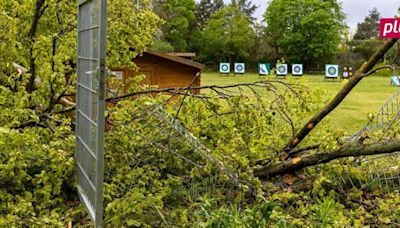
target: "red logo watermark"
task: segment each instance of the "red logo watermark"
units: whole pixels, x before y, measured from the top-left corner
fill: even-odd
[[[400,18],[382,18],[380,21],[380,37],[383,38],[400,38]]]

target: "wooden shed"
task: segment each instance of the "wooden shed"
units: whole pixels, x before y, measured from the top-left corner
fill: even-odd
[[[127,78],[137,75],[145,75],[146,78],[144,83],[157,86],[159,88],[182,87],[189,86],[194,82],[193,86],[197,87],[200,86],[201,72],[204,67],[204,65],[194,61],[174,55],[149,50],[132,60],[138,66],[138,70],[119,68],[112,68],[113,72],[121,79],[125,81],[125,91],[129,87]],[[195,93],[199,93],[199,91],[194,91]],[[199,77],[195,78],[198,73]]]

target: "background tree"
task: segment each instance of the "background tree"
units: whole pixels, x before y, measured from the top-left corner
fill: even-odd
[[[248,17],[253,23],[256,19],[254,16],[255,11],[257,10],[258,6],[257,6],[250,0],[232,0],[231,5],[233,6],[237,6],[241,12],[248,16]]]
[[[172,46],[175,51],[188,51],[188,43],[189,37],[192,27],[196,21],[196,5],[194,0],[156,0],[153,4],[155,13],[159,15],[164,21],[164,23],[161,27],[162,36],[162,40],[168,43]]]
[[[246,68],[250,70],[256,71],[258,66],[258,63],[263,62],[269,62],[271,63],[275,61],[279,57],[275,56],[274,48],[270,45],[269,40],[269,38],[266,32],[266,28],[264,24],[262,23],[255,22],[252,27],[253,27],[255,34],[254,44],[249,58],[247,58],[246,63],[248,63]]]
[[[269,5],[264,16],[267,26],[267,34],[270,39],[270,43],[275,49],[277,56],[285,57],[289,62],[301,62],[308,66],[319,64],[323,64],[332,60],[336,54],[338,46],[342,38],[341,34],[342,30],[345,26],[344,21],[345,17],[342,11],[340,4],[335,0],[324,1],[312,0],[301,0],[297,1],[283,0],[272,0]]]
[[[172,0],[154,0],[154,10],[164,21],[156,38],[155,44],[152,48],[162,52],[180,51],[185,51],[196,52],[199,56],[198,60],[213,65],[217,62],[215,58],[228,60],[231,59],[240,59],[245,62],[252,61],[256,62],[255,58],[247,59],[250,53],[255,51],[250,48],[256,45],[250,41],[254,41],[255,34],[252,27],[255,23],[254,13],[258,7],[249,0],[235,0],[231,2],[229,10],[226,8],[223,0],[201,0],[194,6],[194,0],[186,0],[182,1]],[[225,12],[217,14],[221,11]],[[235,23],[230,25],[229,23]]]
[[[365,18],[363,22],[358,23],[356,32],[353,38],[349,43],[352,52],[361,54],[362,58],[362,61],[366,61],[377,49],[383,42],[384,40],[378,39],[379,35],[380,21],[380,14],[376,8],[369,11],[369,15]]]
[[[187,34],[188,46],[187,52],[188,51],[199,53],[202,48],[204,44],[203,40],[202,33],[206,24],[211,17],[212,14],[217,11],[222,9],[225,6],[223,0],[203,0],[196,4],[196,23],[191,26],[190,33]]]
[[[351,48],[351,52],[361,54],[363,61],[366,61],[379,47],[384,42],[381,40],[376,39],[362,40],[356,40],[354,39],[350,41],[349,44]]]
[[[365,18],[363,22],[357,24],[357,30],[354,36],[355,41],[356,40],[364,40],[377,38],[379,37],[380,19],[380,14],[377,9],[378,8],[373,8],[370,12],[369,10],[369,15]]]
[[[196,4],[196,25],[200,28],[204,28],[205,25],[211,17],[212,14],[217,11],[222,9],[225,6],[223,0],[201,0],[200,2]]]
[[[237,6],[231,5],[213,14],[211,19],[208,22],[203,33],[203,40],[205,44],[200,52],[200,59],[206,63],[214,65],[219,61],[227,61],[231,62],[238,61],[243,61],[247,59],[254,44],[255,34],[253,29],[247,16],[241,12]]]

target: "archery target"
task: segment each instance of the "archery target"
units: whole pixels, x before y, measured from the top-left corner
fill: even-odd
[[[235,74],[244,74],[245,72],[245,64],[243,63],[235,63]]]
[[[342,79],[348,78],[353,76],[353,67],[351,66],[344,66],[343,68],[342,75]]]
[[[339,66],[337,65],[326,65],[326,77],[329,78],[337,78],[339,75]]]
[[[302,76],[303,74],[303,64],[293,64],[292,67],[292,75],[297,76]]]
[[[220,63],[220,73],[223,74],[229,74],[230,72],[230,64],[228,63]]]
[[[277,64],[276,69],[276,74],[279,76],[286,76],[288,73],[288,65],[286,64]]]
[[[260,63],[259,66],[259,75],[270,75],[270,71],[271,73],[270,68],[271,70],[270,64],[262,63]]]

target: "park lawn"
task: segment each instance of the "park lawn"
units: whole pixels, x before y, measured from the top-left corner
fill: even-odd
[[[399,88],[390,86],[390,81],[388,77],[372,76],[365,79],[350,93],[339,107],[330,114],[331,123],[338,127],[343,129],[350,134],[357,131],[365,125],[368,121],[368,113],[378,111],[379,109]],[[223,76],[218,73],[208,72],[204,72],[201,81],[202,86],[209,85],[227,85],[239,83],[254,82],[260,80],[257,74],[251,73],[239,76]],[[342,87],[342,83],[337,81],[324,81],[324,75],[306,75],[302,78],[311,89],[322,89],[326,91],[328,98],[333,98]],[[286,79],[278,79],[282,81]],[[276,79],[271,77],[269,78]]]

